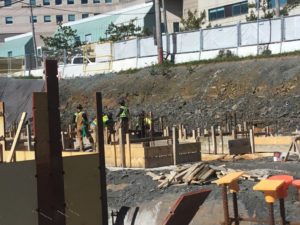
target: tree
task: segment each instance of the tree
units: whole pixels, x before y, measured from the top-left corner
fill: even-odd
[[[48,57],[53,57],[59,60],[62,60],[64,55],[64,51],[66,51],[67,57],[68,58],[80,52],[79,48],[78,48],[81,44],[80,40],[78,38],[77,31],[68,26],[62,26],[62,24],[59,24],[57,32],[51,37],[46,37],[42,35],[40,36],[46,46],[43,49],[44,52],[46,52]]]
[[[180,29],[183,31],[198,30],[204,23],[205,25],[206,19],[206,14],[205,10],[199,14],[201,15],[199,17],[198,12],[199,11],[195,10],[193,12],[189,10],[188,9],[187,15],[187,19],[181,18],[181,23],[183,27]]]
[[[275,15],[275,10],[273,9],[269,9],[268,6],[268,2],[265,0],[259,0],[259,7],[262,11],[263,13],[261,17],[260,15],[260,19],[272,19]],[[280,16],[288,16],[290,11],[296,7],[300,4],[300,0],[288,0],[286,5],[281,9],[280,10]],[[253,10],[250,10],[250,15],[248,16],[247,14],[246,19],[248,21],[255,21],[257,20],[257,16],[255,14]],[[248,8],[255,8],[256,6],[256,4],[248,4]]]
[[[132,37],[134,37],[142,35],[143,32],[142,31],[141,27],[135,25],[134,23],[136,19],[132,19],[128,24],[115,25],[114,23],[111,23],[106,31],[106,34],[107,38],[105,39],[101,39],[102,41],[107,40],[115,42],[116,41],[126,40]],[[145,30],[146,32],[146,29],[143,30],[144,31]]]

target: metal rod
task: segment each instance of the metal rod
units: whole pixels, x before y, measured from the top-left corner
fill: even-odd
[[[230,225],[229,211],[228,206],[228,200],[227,191],[227,187],[226,185],[222,185],[222,194],[223,202],[224,218],[224,225]]]
[[[234,217],[235,225],[239,225],[239,217],[238,210],[237,197],[237,193],[235,192],[232,193],[233,205]]]
[[[269,217],[269,225],[275,225],[274,212],[274,208],[273,203],[269,203],[268,205]]]
[[[281,223],[282,225],[286,225],[286,221],[285,210],[285,205],[284,200],[285,199],[281,198],[279,200],[280,205],[280,209]]]

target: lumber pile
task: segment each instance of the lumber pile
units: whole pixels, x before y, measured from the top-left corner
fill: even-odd
[[[147,172],[146,174],[150,176],[154,180],[156,180],[160,182],[160,183],[157,188],[165,188],[171,185],[192,184],[196,184],[201,185],[206,184],[210,182],[215,179],[216,179],[216,172],[214,169],[210,168],[208,164],[203,162],[200,162],[195,164],[179,167],[175,170],[174,171],[170,171],[170,174],[164,174],[156,175],[155,173],[151,172]]]
[[[263,180],[267,179],[268,177],[272,175],[271,171],[262,169],[256,169],[258,170],[253,170],[245,171],[245,174],[240,178],[243,180],[249,180],[257,182]],[[212,167],[216,172],[217,179],[218,178],[220,178],[230,173],[235,172],[242,171],[228,168],[225,168],[225,165],[221,166],[214,166],[210,165],[211,169]]]
[[[176,168],[178,169],[173,170],[168,174],[161,173],[158,175],[150,171],[145,174],[149,176],[154,180],[160,182],[157,188],[164,188],[168,187],[172,185],[187,185],[192,184],[203,185],[213,183],[213,181],[222,177],[230,173],[235,172],[242,171],[229,168],[225,168],[225,165],[218,166],[210,165],[205,162],[200,162],[191,165],[187,165]],[[266,179],[270,176],[277,173],[275,171],[264,169],[257,169],[253,170],[245,171],[244,175],[240,178],[243,180],[249,180],[257,182]]]

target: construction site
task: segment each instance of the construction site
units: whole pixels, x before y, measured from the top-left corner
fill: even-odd
[[[192,63],[176,65],[161,65],[82,78],[59,79],[57,60],[44,60],[43,79],[0,78],[0,171],[1,183],[0,224],[7,225],[186,225],[216,225],[220,224],[251,225],[266,224],[295,225],[300,224],[300,166],[299,162],[300,118],[300,76],[299,55],[293,55],[218,62]],[[88,129],[94,139],[87,135],[78,137],[78,116],[83,111],[89,123],[97,121],[94,130]],[[128,110],[126,130],[119,121],[124,110]],[[107,125],[103,115],[111,115],[112,129]]]

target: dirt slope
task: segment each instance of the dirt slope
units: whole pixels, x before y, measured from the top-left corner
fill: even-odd
[[[299,101],[300,97],[300,71],[299,56],[289,56],[287,57],[217,63],[188,66],[184,65],[161,69],[152,67],[130,74],[121,73],[117,74],[100,75],[89,78],[66,80],[60,82],[61,101],[63,122],[68,123],[77,104],[81,102],[91,116],[94,114],[94,91],[101,91],[104,97],[103,101],[108,110],[116,111],[118,99],[123,98],[128,102],[132,114],[136,114],[141,110],[152,110],[155,115],[167,116],[169,125],[181,122],[191,127],[206,126],[224,121],[226,111],[232,111],[236,110],[238,119],[251,120],[263,119],[269,123],[278,125],[290,129],[296,129],[300,107]]]

